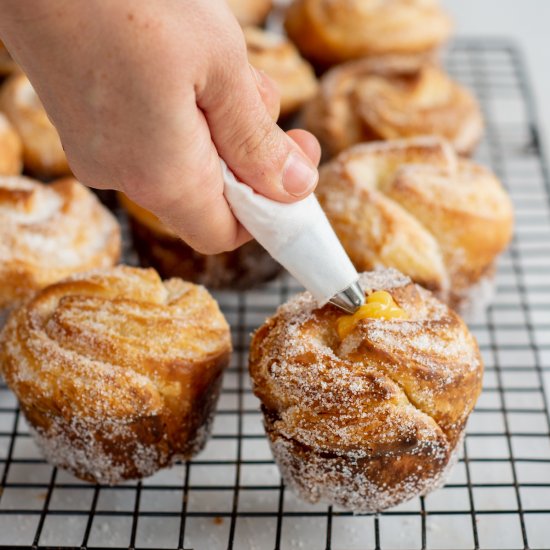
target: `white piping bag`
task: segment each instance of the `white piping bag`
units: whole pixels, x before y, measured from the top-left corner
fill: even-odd
[[[364,293],[358,283],[359,277],[313,193],[303,200],[290,204],[277,202],[257,193],[249,186],[239,181],[227,166],[220,158],[224,181],[224,194],[235,216],[256,240],[312,294],[320,306],[329,302],[349,313],[353,313],[365,302]]]

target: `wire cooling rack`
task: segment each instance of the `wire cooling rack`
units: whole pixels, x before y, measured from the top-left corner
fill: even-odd
[[[299,548],[308,550],[425,549],[550,549],[550,425],[548,393],[550,389],[550,194],[549,175],[540,141],[533,101],[521,54],[509,41],[457,40],[447,53],[447,65],[452,74],[477,93],[487,120],[486,138],[478,149],[478,160],[493,167],[510,191],[516,207],[516,235],[510,250],[500,259],[496,300],[483,319],[471,326],[480,343],[486,365],[484,391],[470,421],[461,458],[445,488],[377,515],[354,516],[337,508],[301,503],[281,482],[264,436],[257,401],[251,392],[246,363],[249,333],[298,287],[287,276],[257,291],[245,293],[229,292],[216,294],[232,327],[235,351],[225,379],[211,441],[197,459],[161,472],[141,482],[112,487],[89,485],[47,465],[35,447],[12,394],[0,384],[0,549],[37,549],[164,548],[192,550],[283,550]]]

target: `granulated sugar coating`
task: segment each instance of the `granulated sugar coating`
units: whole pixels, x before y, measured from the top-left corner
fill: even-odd
[[[216,303],[204,288],[175,279],[162,282],[154,270],[120,267],[109,270],[80,274],[47,288],[11,315],[0,338],[0,367],[8,384],[17,396],[37,442],[50,462],[66,469],[85,480],[108,483],[149,475],[178,458],[188,459],[201,449],[207,438],[219,392],[223,370],[227,366],[231,349],[229,328]]]
[[[74,273],[95,269],[111,267],[117,263],[120,255],[120,229],[114,216],[100,203],[92,192],[70,177],[47,185],[22,176],[0,176],[0,309],[11,309],[30,297],[33,293]]]
[[[458,450],[466,421],[480,392],[483,368],[477,344],[460,318],[445,305],[397,271],[392,269],[362,274],[361,283],[366,292],[385,289],[408,315],[407,319],[362,319],[341,342],[335,325],[342,313],[331,305],[318,309],[311,295],[304,293],[289,301],[256,332],[251,346],[250,369],[256,395],[261,399],[266,429],[274,455],[286,483],[305,499],[312,502],[322,501],[340,505],[355,512],[366,512],[382,510],[430,490],[443,483],[445,474]]]

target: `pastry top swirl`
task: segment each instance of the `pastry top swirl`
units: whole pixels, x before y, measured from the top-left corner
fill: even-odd
[[[109,270],[79,274],[46,288],[11,316],[2,334],[1,361],[4,377],[39,432],[51,435],[56,430],[50,424],[55,415],[73,424],[81,421],[89,427],[110,425],[113,431],[120,420],[120,430],[143,418],[168,418],[166,427],[170,440],[183,441],[192,425],[181,425],[181,419],[192,414],[191,407],[204,392],[213,375],[226,364],[231,348],[228,326],[216,303],[204,288],[178,279],[162,281],[154,270],[120,266]]]
[[[385,319],[365,317],[341,340],[337,330],[340,312],[331,305],[318,309],[309,293],[302,294],[285,304],[255,334],[251,349],[250,368],[256,394],[262,401],[266,415],[273,420],[274,429],[284,437],[321,453],[360,457],[398,454],[416,441],[432,441],[435,449],[454,448],[481,389],[482,365],[477,345],[461,318],[427,292],[393,269],[361,275],[361,284],[367,291],[386,290],[406,313],[406,318]]]
[[[371,55],[392,54],[416,54],[432,50],[448,39],[452,27],[450,19],[441,9],[437,0],[296,0],[291,5],[286,16],[285,25],[288,33],[307,59],[324,66]]]
[[[401,140],[356,145],[321,167],[319,185],[316,192],[322,206],[357,269],[361,271],[383,266],[396,268],[427,288],[436,292],[440,298],[456,306],[469,288],[487,274],[497,256],[509,244],[513,227],[513,213],[511,201],[496,176],[487,169],[471,161],[458,157],[447,141],[428,136]]]
[[[23,177],[0,177],[0,308],[18,301],[34,291],[75,272],[112,266],[118,259],[120,248],[120,230],[114,217],[99,203],[94,194],[74,179],[64,179],[48,185]]]
[[[477,102],[470,92],[453,80],[439,67],[431,62],[410,56],[401,56],[382,59],[365,59],[348,63],[334,68],[323,76],[318,94],[307,107],[304,114],[305,126],[317,136],[330,154],[335,154],[356,143],[380,139],[386,140],[432,134],[447,138],[460,154],[470,154],[482,135],[483,121]]]

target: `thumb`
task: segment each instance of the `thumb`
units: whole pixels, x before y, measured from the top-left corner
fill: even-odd
[[[257,79],[251,71],[245,57],[240,67],[233,71],[225,70],[205,86],[203,93],[197,94],[197,103],[204,113],[215,145],[220,155],[240,180],[267,197],[282,202],[292,202],[304,198],[314,190],[318,180],[316,165],[318,161],[318,146],[314,137],[304,132],[300,137],[300,145],[276,125],[264,103],[266,92],[262,90],[262,82]],[[311,158],[303,151],[314,151]],[[304,142],[313,141],[309,146],[303,146]]]

